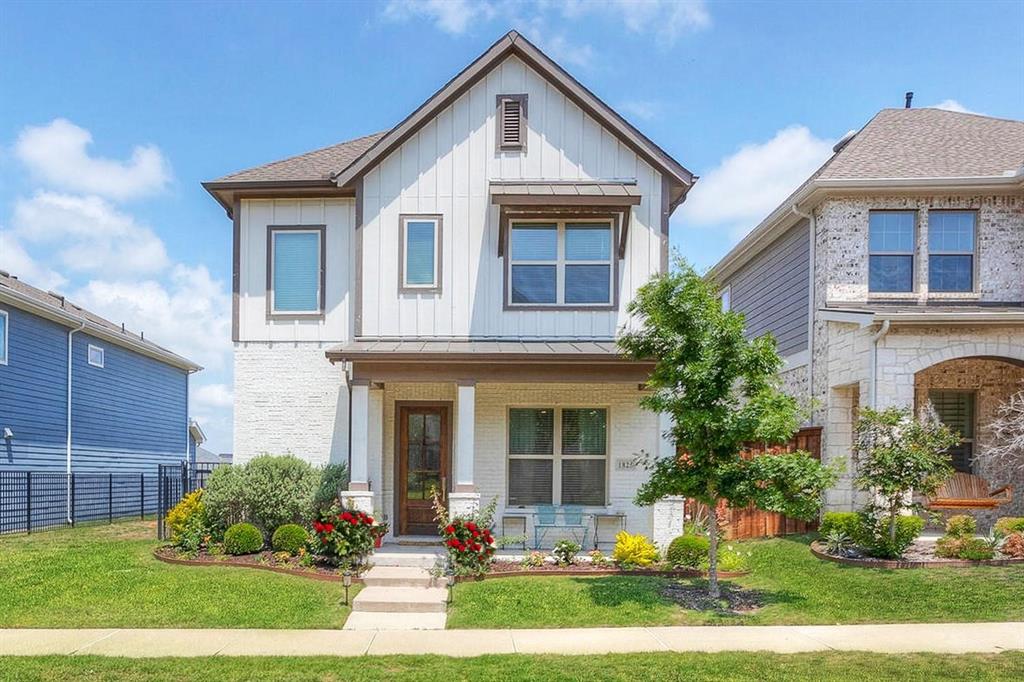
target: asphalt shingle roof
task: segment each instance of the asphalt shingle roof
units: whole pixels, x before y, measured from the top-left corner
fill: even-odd
[[[216,179],[213,183],[228,182],[276,182],[328,180],[331,176],[347,167],[382,137],[386,132],[379,132],[259,166],[239,171]]]

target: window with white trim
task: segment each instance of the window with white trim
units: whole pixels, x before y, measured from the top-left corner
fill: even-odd
[[[929,292],[970,292],[974,290],[974,264],[976,225],[976,212],[970,211],[935,210],[928,213],[928,250]]]
[[[4,365],[8,365],[9,345],[9,316],[7,311],[0,310],[0,364]]]
[[[543,504],[601,506],[607,503],[608,410],[604,408],[584,407],[562,408],[538,407],[515,407],[508,410],[508,506],[530,506]]]
[[[440,288],[441,236],[441,218],[432,216],[402,216],[401,221],[402,273],[401,280],[401,288],[412,290],[436,290]]]
[[[726,286],[720,291],[719,296],[722,311],[731,311],[731,286]]]
[[[496,133],[498,150],[503,151],[520,151],[525,150],[527,129],[527,108],[528,96],[524,94],[509,95],[497,95]]]
[[[322,313],[322,245],[323,231],[319,229],[272,228],[270,230],[270,295],[270,313],[297,315]]]
[[[104,348],[90,344],[87,350],[87,356],[88,364],[95,367],[102,368],[104,367],[105,359],[105,353]]]
[[[511,225],[508,265],[509,270],[507,300],[509,307],[560,307],[607,307],[614,303],[613,229],[611,221],[555,221],[551,222],[516,222]]]

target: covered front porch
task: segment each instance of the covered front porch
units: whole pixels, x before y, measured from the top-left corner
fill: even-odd
[[[346,362],[351,390],[351,484],[344,496],[346,502],[386,518],[391,528],[384,541],[411,548],[429,548],[438,541],[431,492],[439,491],[451,514],[468,514],[495,501],[494,529],[497,536],[523,536],[515,548],[550,547],[563,537],[580,543],[584,550],[612,547],[617,530],[641,533],[665,544],[681,531],[682,503],[670,500],[670,509],[636,507],[631,499],[647,474],[634,460],[642,452],[660,456],[672,451],[660,436],[667,426],[662,417],[642,410],[638,403],[650,365],[620,358],[612,342],[359,342],[328,351],[333,362]]]

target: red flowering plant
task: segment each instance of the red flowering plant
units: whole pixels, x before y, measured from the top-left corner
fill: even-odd
[[[433,506],[441,538],[448,553],[449,564],[455,575],[480,575],[488,572],[499,543],[492,533],[493,517],[496,505],[496,497],[488,505],[472,514],[463,516],[451,516],[436,491],[433,500]]]
[[[374,540],[381,527],[370,514],[353,509],[340,510],[336,505],[319,513],[319,518],[312,523],[313,535],[310,540],[311,550],[314,555],[331,564],[358,571],[365,563],[368,556],[373,550]]]

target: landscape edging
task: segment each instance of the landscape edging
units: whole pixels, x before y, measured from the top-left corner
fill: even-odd
[[[824,551],[819,541],[815,541],[810,544],[810,549],[813,555],[820,559],[846,565],[870,568],[895,569],[959,568],[982,566],[999,566],[1018,565],[1024,563],[1024,559],[997,559],[981,560],[939,559],[932,561],[891,560],[873,559],[862,559],[833,556]]]

